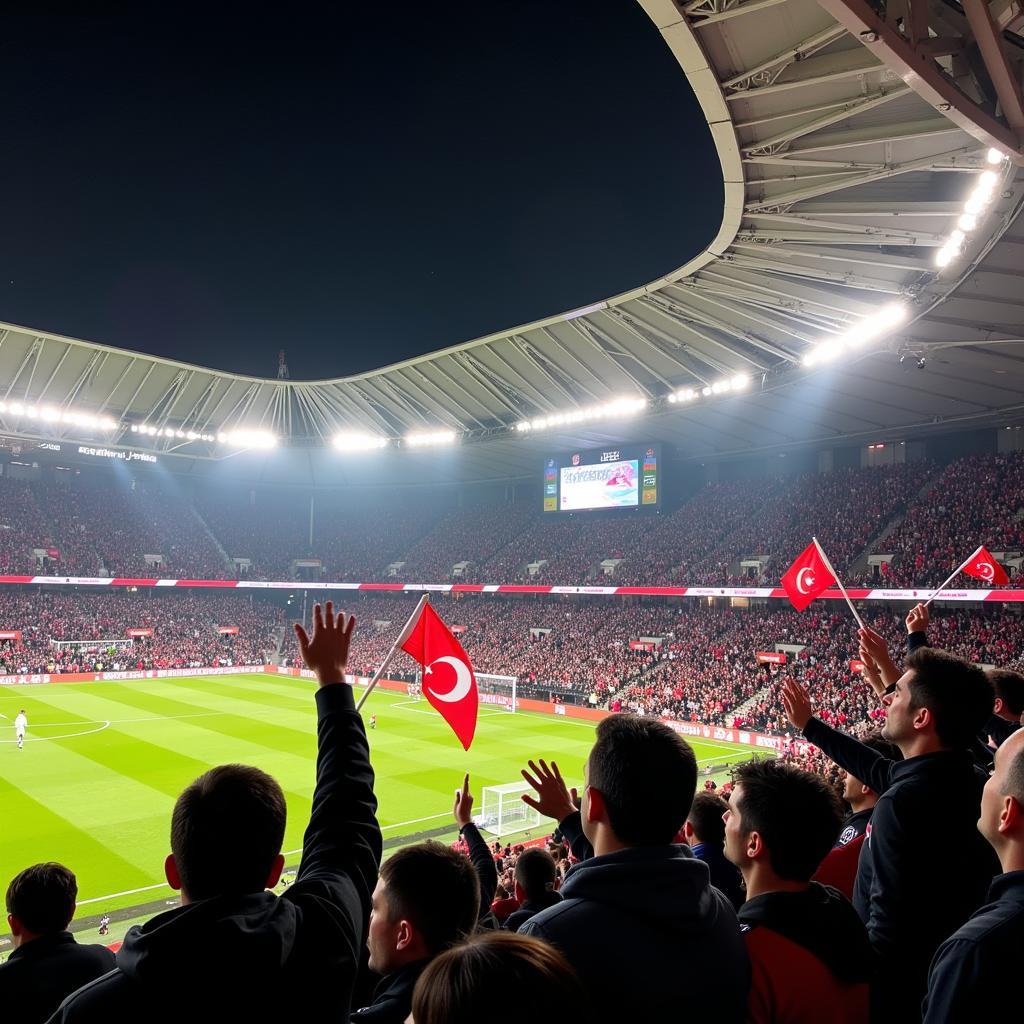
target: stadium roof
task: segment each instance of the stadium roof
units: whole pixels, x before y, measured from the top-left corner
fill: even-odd
[[[412,431],[455,430],[462,441],[458,460],[443,452],[389,453],[375,463],[383,476],[458,479],[514,478],[534,473],[543,452],[630,439],[661,439],[694,459],[1021,421],[1024,416],[1024,221],[1017,222],[1022,203],[1020,65],[1013,6],[979,0],[911,0],[908,17],[889,25],[861,0],[640,0],[698,97],[719,154],[724,185],[722,227],[705,250],[663,277],[595,304],[360,375],[319,382],[246,377],[9,325],[0,325],[0,427],[7,436],[57,437],[135,444],[205,462],[228,454],[219,443],[187,438],[241,428],[269,430],[292,448],[329,447],[336,432],[353,429],[396,439]],[[909,314],[883,338],[808,368],[805,356],[894,305]],[[647,400],[644,417],[517,430],[517,425],[624,397]],[[117,421],[116,430],[91,434],[79,424],[43,423],[11,413],[13,402],[93,413]],[[951,241],[970,195],[986,172],[996,178],[974,228]],[[742,394],[701,392],[741,375],[750,379]],[[132,424],[173,431],[173,436],[141,437]],[[992,146],[1010,159],[989,163]],[[940,249],[950,257],[945,268],[935,265]]]

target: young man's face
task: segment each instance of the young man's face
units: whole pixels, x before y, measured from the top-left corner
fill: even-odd
[[[917,709],[912,707],[910,684],[914,674],[912,670],[908,670],[896,681],[894,693],[882,699],[887,708],[886,722],[881,735],[890,742],[897,743],[910,739],[914,736],[913,719]]]
[[[367,943],[369,958],[368,965],[370,969],[379,974],[386,975],[392,970],[396,952],[400,927],[400,921],[391,922],[391,914],[386,895],[386,882],[379,878],[371,898],[371,907]]]
[[[724,851],[726,858],[740,869],[747,861],[746,853],[747,833],[743,825],[741,808],[742,794],[742,785],[734,787],[729,803],[729,808],[723,815],[725,826],[725,840]]]

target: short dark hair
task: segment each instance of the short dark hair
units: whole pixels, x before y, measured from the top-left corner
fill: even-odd
[[[1008,669],[989,669],[986,674],[994,689],[995,697],[1000,698],[1010,713],[1018,717],[1024,713],[1024,674]]]
[[[981,668],[959,657],[935,648],[923,647],[914,652],[907,660],[906,666],[914,671],[909,684],[910,705],[914,708],[928,708],[935,722],[936,733],[943,746],[950,749],[967,749],[992,715],[994,702],[993,685]]]
[[[1010,795],[1020,803],[1024,805],[1024,747],[1021,748],[1005,770],[1004,795]]]
[[[499,931],[480,933],[433,959],[418,980],[412,998],[412,1015],[417,1024],[477,1024],[480,1020],[493,1024],[518,1024],[522,1019],[539,1018],[556,1020],[587,1019],[588,1001],[578,977],[562,953],[547,943],[525,935]]]
[[[515,879],[526,895],[527,900],[535,900],[554,890],[557,871],[555,860],[546,850],[538,848],[526,849],[519,857],[515,867]]]
[[[722,847],[725,840],[725,827],[723,816],[728,810],[729,805],[722,797],[711,791],[704,791],[696,793],[687,819],[693,829],[695,836],[700,842]]]
[[[647,846],[669,844],[684,824],[694,796],[697,777],[696,759],[690,746],[668,726],[653,719],[626,714],[618,714],[602,720],[596,729],[596,740],[588,759],[588,784],[601,792],[610,825],[619,841],[629,846]]]
[[[47,862],[31,866],[23,870],[10,882],[6,894],[6,912],[19,919],[26,929],[36,935],[49,935],[66,930],[74,914],[78,892],[77,881],[73,872],[63,865],[55,862]]]
[[[477,924],[480,908],[480,891],[478,878],[471,862],[466,856],[436,841],[426,841],[401,849],[381,865],[380,876],[386,885],[385,896],[390,920],[407,919],[417,928],[430,954],[437,954],[469,934]]]
[[[743,830],[747,833],[758,831],[767,848],[771,867],[778,876],[789,881],[805,882],[810,879],[835,842],[843,821],[842,804],[834,789],[819,775],[799,769],[778,759],[752,759],[737,766],[732,773],[735,785],[742,788],[738,804],[735,790],[731,806],[741,814]]]
[[[242,895],[263,890],[276,857],[280,854],[286,823],[286,801],[280,785],[271,776],[257,768],[244,765],[230,764],[215,767],[194,781],[179,796],[172,813],[171,846],[183,889],[190,899],[197,900],[219,895]]]

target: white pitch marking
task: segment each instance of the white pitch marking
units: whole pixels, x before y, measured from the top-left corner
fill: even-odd
[[[25,742],[42,742],[70,738],[77,738],[97,733],[105,730],[111,726],[110,721],[103,720],[96,728],[73,733],[62,734],[55,736],[41,737],[25,736]],[[17,739],[0,740],[0,743],[17,743]]]

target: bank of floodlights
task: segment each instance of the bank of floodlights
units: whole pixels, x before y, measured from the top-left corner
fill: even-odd
[[[16,418],[23,418],[47,424],[65,424],[93,430],[113,431],[118,427],[117,421],[108,416],[101,416],[73,409],[61,409],[51,405],[38,405],[17,401],[0,401],[0,415]]]
[[[516,430],[521,433],[547,429],[554,427],[568,426],[605,419],[622,418],[641,413],[647,406],[647,400],[643,398],[619,398],[609,402],[585,408],[556,413],[516,423]]]
[[[406,435],[404,439],[405,445],[411,447],[425,447],[449,445],[455,443],[457,436],[455,430],[436,430],[438,431],[413,432]]]
[[[157,427],[150,424],[130,424],[130,432],[144,436],[159,437],[190,441],[199,441],[211,443],[217,439],[214,435],[171,427]]]
[[[831,361],[843,355],[862,349],[870,343],[877,340],[905,322],[909,317],[910,311],[907,305],[901,302],[893,302],[864,317],[841,333],[814,346],[803,358],[803,365],[809,367],[822,363]]]
[[[995,199],[1000,177],[1000,171],[990,169],[982,172],[978,177],[974,187],[964,203],[963,211],[957,220],[956,228],[950,232],[941,248],[936,253],[934,259],[935,265],[941,269],[950,265],[961,255],[966,236],[977,228],[987,209]],[[999,149],[990,148],[985,159],[992,168],[1001,168],[1007,158]]]

